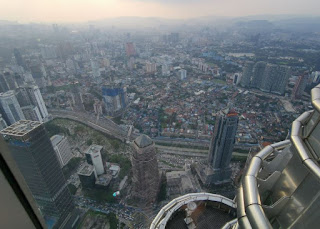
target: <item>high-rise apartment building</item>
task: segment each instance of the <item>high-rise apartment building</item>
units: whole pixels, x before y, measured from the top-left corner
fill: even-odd
[[[34,198],[39,206],[39,209],[43,216],[49,228],[59,228],[62,223],[66,220],[73,209],[73,203],[63,174],[49,137],[44,127],[40,122],[21,120],[1,131],[0,134],[4,139],[9,150],[24,178]]]
[[[258,62],[255,64],[252,62],[248,62],[243,70],[243,74],[241,82],[241,86],[249,88],[257,88],[265,92],[273,93],[283,95],[290,76],[290,68],[286,66],[282,66],[278,65],[268,64],[265,62]]]
[[[21,87],[20,87],[16,90],[18,91],[17,96],[19,102],[21,106],[28,106],[32,105],[34,107],[36,106],[38,109],[40,113],[42,119],[46,119],[48,116],[48,112],[44,101],[40,91],[39,87],[35,85],[26,85]]]
[[[309,80],[309,78],[308,74],[304,74],[304,75],[299,76],[292,91],[292,93],[291,97],[293,100],[298,99],[300,99],[302,96]]]
[[[104,169],[103,163],[101,155],[101,152],[103,148],[103,146],[97,145],[92,145],[88,147],[88,148],[85,152],[86,157],[87,161],[87,163],[93,165],[95,169],[97,175],[100,175],[104,173],[105,172]]]
[[[15,95],[14,91],[11,90],[4,93],[0,93],[0,106],[3,117],[8,124],[10,125],[20,120],[26,119],[23,113]]]
[[[52,45],[40,45],[40,50],[41,54],[44,59],[53,59],[57,58],[56,47]]]
[[[97,115],[101,115],[103,114],[102,103],[100,100],[96,99],[95,100],[95,101],[93,105],[94,113]]]
[[[25,106],[21,107],[21,109],[24,115],[26,120],[37,121],[42,122],[43,120],[41,116],[40,112],[37,106],[29,105],[30,106]]]
[[[81,112],[85,111],[85,109],[83,101],[83,95],[78,84],[79,83],[74,83],[70,85],[71,87],[72,96],[73,100],[73,104],[72,108],[74,111],[78,111]]]
[[[4,75],[0,73],[0,92],[5,92],[9,90],[9,88],[5,79],[5,76]]]
[[[50,138],[51,142],[56,154],[59,161],[61,167],[64,167],[70,161],[73,156],[71,150],[70,145],[68,141],[66,136],[60,135],[55,135]]]
[[[179,72],[180,76],[181,81],[182,80],[186,79],[187,75],[187,71],[185,69],[181,69]]]
[[[41,63],[36,62],[32,62],[29,67],[34,80],[39,87],[42,88],[46,86],[47,84],[47,80],[46,82],[47,76],[47,74],[44,65]]]
[[[71,74],[75,74],[76,72],[76,66],[74,61],[70,58],[69,57],[66,61],[66,64],[67,72]]]
[[[17,65],[22,66],[20,67],[26,68],[26,66],[21,54],[19,49],[15,48],[14,49],[14,55]]]
[[[3,118],[1,114],[0,115],[0,130],[5,129],[7,127],[7,123],[6,122]]]
[[[159,180],[160,182],[159,174],[158,165],[155,146],[153,141],[149,137],[145,135],[141,135],[135,139],[133,143],[133,152],[131,158],[133,177],[132,176],[133,187],[132,196],[136,199],[143,205],[148,205],[156,201],[157,196],[159,189]]]
[[[287,83],[290,76],[290,68],[286,66],[273,65],[269,64],[268,64],[265,69],[264,75],[262,79],[262,81],[259,87],[258,88],[263,91],[282,95],[284,94]]]
[[[177,43],[179,40],[179,33],[175,32],[173,32],[167,35],[167,41],[171,43]]]
[[[128,57],[136,55],[136,53],[134,45],[132,42],[128,42],[127,44],[126,42],[126,54]]]
[[[162,74],[163,76],[167,76],[170,75],[170,69],[168,65],[169,64],[163,64],[161,68]]]
[[[241,81],[242,75],[239,73],[235,73],[233,77],[233,83],[234,85],[238,85]]]
[[[250,87],[255,88],[260,88],[265,76],[265,71],[267,64],[266,62],[257,62],[254,66],[252,72],[253,70],[252,79],[251,77]]]
[[[153,74],[157,71],[157,67],[156,63],[153,63],[147,62],[145,67],[147,75],[148,74]]]
[[[92,59],[91,60],[90,64],[91,63],[92,74],[93,78],[97,79],[100,78],[101,75],[100,70],[99,64],[96,60]]]
[[[312,83],[316,83],[316,84],[320,82],[320,71],[315,71],[311,73],[312,81]]]
[[[253,72],[254,62],[247,62],[244,68],[242,78],[240,84],[243,87],[250,87],[251,79],[253,75]]]
[[[17,84],[15,76],[17,74],[15,74],[11,72],[5,72],[4,74],[4,78],[6,82],[7,86],[9,89],[10,90],[16,90],[14,89],[18,88],[18,84]]]

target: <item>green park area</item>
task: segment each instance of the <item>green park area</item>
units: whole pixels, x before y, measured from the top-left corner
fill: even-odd
[[[90,209],[91,210],[88,210],[84,216],[82,221],[78,228],[79,229],[105,229],[103,228],[117,229],[119,221],[114,213],[105,214],[105,213],[94,211]]]
[[[94,129],[83,124],[72,120],[59,118],[51,121],[45,124],[46,129],[50,137],[57,134],[63,134],[67,136],[78,144],[81,142],[85,142],[88,146],[94,144],[102,145],[106,151],[110,151],[114,152],[125,151],[127,146],[119,140],[95,130]]]

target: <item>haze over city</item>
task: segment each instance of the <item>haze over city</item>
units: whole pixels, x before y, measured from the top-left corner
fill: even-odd
[[[217,229],[245,229],[318,228],[320,224],[320,96],[320,0],[84,0],[0,0],[0,228],[97,229]]]
[[[54,1],[48,0],[11,0],[13,1],[0,0],[0,19],[5,20],[12,20],[22,22],[83,22],[118,17],[155,17],[175,19],[187,19],[195,17],[213,16],[226,17],[234,17],[254,15],[275,15],[279,14],[306,15],[311,16],[319,15],[320,2],[316,0],[308,0],[304,1],[292,0],[270,0],[266,1],[262,0],[176,0],[67,0],[69,1],[61,0]]]

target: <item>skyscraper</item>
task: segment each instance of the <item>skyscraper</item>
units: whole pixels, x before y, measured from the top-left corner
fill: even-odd
[[[52,59],[57,58],[56,49],[56,47],[52,45],[40,45],[40,50],[41,54],[44,59]]]
[[[6,122],[10,125],[20,120],[25,119],[25,117],[17,100],[15,95],[14,91],[11,90],[4,93],[0,93],[0,105],[1,111]]]
[[[165,76],[171,75],[170,74],[170,69],[168,65],[169,64],[163,64],[161,70],[162,68],[162,75]]]
[[[253,70],[252,78],[250,83],[250,87],[256,88],[260,88],[261,85],[265,76],[265,71],[267,64],[266,62],[258,62],[254,65]]]
[[[320,71],[315,71],[314,73],[313,71],[311,75],[312,79],[312,83],[319,83],[320,81]]]
[[[0,130],[1,130],[7,127],[7,123],[6,122],[3,118],[1,114],[0,115]]]
[[[211,178],[211,183],[221,183],[229,181],[231,173],[230,167],[229,166],[232,154],[238,123],[238,116],[237,112],[225,110],[220,112],[219,116],[217,116],[214,131],[209,150],[208,159],[209,166],[213,169],[213,173]]]
[[[261,91],[273,93],[282,95],[284,94],[287,83],[290,76],[290,68],[286,66],[275,65],[273,64],[268,64],[265,62],[258,62],[255,64],[249,61],[244,69],[242,78],[241,82],[241,86],[246,87],[257,88],[261,90]]]
[[[185,69],[181,69],[179,72],[180,76],[181,81],[182,80],[186,79],[187,75],[187,71]]]
[[[292,93],[291,97],[293,100],[301,98],[306,87],[308,82],[308,74],[304,74],[304,75],[299,76],[292,91]]]
[[[93,78],[97,79],[100,78],[101,74],[100,73],[99,64],[96,60],[92,59],[91,60],[91,64],[92,74]]]
[[[15,75],[11,72],[5,72],[4,75],[5,80],[7,85],[10,91],[11,90],[16,90],[14,89],[18,88],[18,84],[17,84]]]
[[[5,92],[9,90],[9,88],[5,79],[4,75],[0,73],[0,92]]]
[[[149,74],[153,74],[157,71],[157,67],[156,63],[146,62],[146,67],[145,65],[146,73]]]
[[[59,161],[61,167],[64,167],[71,159],[73,155],[72,154],[70,146],[66,136],[60,135],[55,135],[50,138],[51,142],[56,154]]]
[[[88,164],[90,164],[94,166],[95,170],[97,175],[100,175],[104,173],[104,168],[102,159],[101,155],[101,151],[103,148],[103,146],[97,145],[91,145],[86,151],[85,153]]]
[[[253,70],[254,62],[251,62],[251,61],[247,63],[246,64],[243,71],[243,75],[240,83],[242,87],[249,87],[250,85],[251,79],[253,74]]]
[[[26,120],[29,120],[42,122],[43,120],[40,114],[40,112],[37,106],[29,105],[30,106],[25,106],[21,107],[21,109],[24,115]]]
[[[71,196],[61,169],[48,135],[44,127],[40,122],[21,120],[1,131],[0,133],[6,142],[10,152],[23,176],[34,198],[38,204],[41,212],[49,228],[58,228],[68,217],[68,216],[73,209],[73,205]]]
[[[134,44],[132,42],[128,42],[127,44],[126,42],[126,53],[128,57],[136,55],[135,48],[134,49]]]
[[[179,40],[179,33],[175,32],[170,33],[167,37],[167,41],[171,43],[177,43]]]
[[[46,86],[47,82],[46,83],[47,74],[43,64],[41,63],[36,62],[32,62],[29,67],[32,75],[37,85],[41,88],[45,86]]]
[[[21,106],[28,106],[32,105],[34,107],[36,106],[38,109],[40,113],[42,119],[46,119],[48,116],[48,112],[42,96],[40,90],[38,86],[34,85],[24,85],[26,86],[19,87],[17,91],[18,91],[17,96],[19,102]],[[38,120],[41,121],[43,120]]]
[[[261,84],[260,83],[259,89],[263,91],[282,95],[284,94],[287,83],[290,76],[290,68],[286,66],[284,66],[268,64],[265,69]]]
[[[23,68],[27,68],[26,67],[25,63],[20,52],[17,48],[14,48],[14,54],[17,65],[22,66]]]
[[[147,135],[141,135],[135,139],[133,143],[133,152],[131,158],[133,177],[132,176],[133,187],[132,196],[136,199],[143,205],[148,205],[156,201],[157,196],[159,189],[159,173],[155,147],[154,143]]]
[[[238,85],[241,81],[242,75],[239,73],[235,73],[233,77],[233,83],[234,85]]]

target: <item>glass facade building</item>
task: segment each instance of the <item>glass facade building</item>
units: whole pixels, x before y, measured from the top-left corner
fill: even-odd
[[[73,209],[73,205],[72,198],[69,192],[66,181],[63,174],[58,160],[53,148],[49,137],[44,127],[40,122],[21,120],[1,131],[1,134],[5,141],[9,150],[24,178],[34,198],[39,206],[39,209],[47,224],[48,228],[58,228],[66,220]]]

